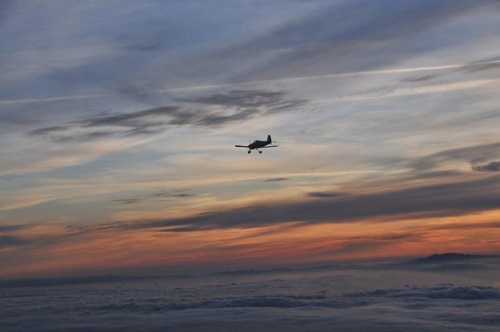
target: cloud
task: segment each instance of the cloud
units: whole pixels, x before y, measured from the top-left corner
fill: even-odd
[[[285,181],[289,180],[289,178],[279,177],[277,178],[273,178],[265,179],[264,182],[276,182]]]
[[[48,134],[62,131],[66,131],[68,128],[68,126],[50,126],[52,127],[47,127],[41,128],[34,130],[30,131],[30,134],[35,136]]]
[[[430,229],[435,230],[445,230],[449,229],[464,230],[475,230],[484,228],[488,229],[489,228],[500,228],[500,221],[497,222],[493,222],[471,223],[458,223],[444,224],[433,226],[432,225]]]
[[[486,79],[482,80],[475,80],[463,82],[457,82],[441,84],[437,84],[414,87],[403,86],[405,87],[396,86],[389,89],[384,89],[376,92],[362,93],[357,93],[334,99],[326,99],[320,101],[322,102],[328,102],[337,100],[341,101],[378,99],[400,97],[416,95],[433,94],[442,92],[444,93],[453,91],[466,90],[485,88],[493,88],[500,82],[495,79]]]
[[[121,93],[139,100],[149,100],[152,96],[157,95],[180,92],[221,89],[238,88],[267,84],[294,82],[300,82],[338,78],[397,74],[418,72],[439,71],[454,69],[461,70],[474,65],[456,63],[445,65],[435,66],[413,67],[358,71],[345,72],[315,75],[307,75],[281,78],[238,82],[234,83],[216,84],[170,88],[158,90],[154,88],[147,89],[134,86],[130,84],[124,87],[115,89]],[[448,84],[435,85],[435,88],[402,89],[393,91],[392,93],[382,94],[353,95],[337,99],[342,100],[368,98],[380,98],[395,97],[455,90],[474,88],[474,87],[493,86],[496,84],[497,80],[483,80],[466,83]],[[0,104],[10,105],[30,103],[38,103],[73,100],[102,98],[115,96],[113,94],[103,93],[104,94],[81,95],[25,99],[0,100]],[[405,78],[400,81],[404,82],[416,82],[429,80],[440,75],[424,75],[422,76]],[[27,119],[22,119],[15,117],[5,119],[9,122],[23,124],[32,122]],[[493,62],[486,62],[481,66],[496,65],[498,61]],[[299,104],[300,100],[293,102]]]
[[[204,105],[204,107],[217,106],[216,109],[194,119],[191,124],[202,126],[219,126],[229,122],[250,118],[259,115],[264,115],[287,110],[297,110],[298,107],[307,103],[307,99],[289,99],[285,93],[281,91],[247,90],[231,90],[225,93],[218,93],[206,96],[180,99],[181,102],[187,103]]]
[[[5,248],[12,248],[27,249],[42,250],[49,247],[54,247],[63,243],[69,242],[75,239],[75,236],[80,235],[75,233],[69,233],[63,235],[45,234],[33,236],[27,235],[6,235],[0,236],[0,249]],[[18,258],[20,254],[19,252],[15,254]]]
[[[447,162],[454,161],[464,161],[473,164],[484,162],[496,156],[500,155],[500,143],[493,143],[489,144],[483,144],[460,148],[446,150],[413,160],[410,164],[414,168],[418,170],[424,170],[436,167]]]
[[[339,197],[344,195],[342,193],[328,192],[311,192],[307,194],[308,197],[319,198],[326,198]]]
[[[171,197],[182,198],[196,197],[196,195],[192,194],[184,193],[180,193],[182,194],[175,194],[171,195]]]
[[[500,57],[496,57],[494,58],[486,59],[482,61],[479,61],[473,62],[464,67],[467,71],[472,72],[487,70],[492,70],[499,69],[500,67]]]
[[[125,113],[118,113],[91,117],[86,119],[55,126],[40,128],[29,132],[30,135],[37,136],[53,136],[60,140],[70,139],[72,137],[79,140],[85,140],[91,137],[104,137],[116,134],[130,135],[151,134],[164,130],[164,126],[169,123],[168,119],[184,116],[179,112],[179,108],[175,106],[164,106],[140,111]],[[101,131],[83,132],[86,128],[94,129],[98,127]]]
[[[67,278],[49,278],[45,279],[39,278],[29,278],[6,280],[0,280],[0,288],[25,287],[31,287],[35,288],[46,287],[52,287],[66,285],[66,286],[71,285],[92,284],[99,283],[116,283],[124,281],[130,281],[141,280],[149,279],[146,277],[136,277],[114,276],[104,276],[100,277],[89,277]]]
[[[45,147],[38,144],[26,150],[11,152],[5,154],[6,159],[0,159],[0,174],[17,174],[41,172],[90,162],[108,153],[126,150],[144,143],[143,141],[137,140],[132,142],[128,141],[107,140],[99,142],[88,142],[84,141],[79,144],[70,144]],[[58,139],[65,141],[65,139],[72,139],[76,140],[75,134],[71,135],[67,136],[58,136]],[[38,199],[33,199],[35,204],[39,204]],[[52,199],[51,196],[45,200]]]
[[[491,163],[484,165],[472,165],[471,169],[477,172],[499,172],[500,170],[500,162],[491,162]]]
[[[402,80],[404,82],[418,82],[430,80],[438,76],[436,75],[422,75],[424,76],[419,76],[409,77]]]
[[[152,197],[158,197],[177,198],[188,198],[195,197],[198,195],[194,194],[185,192],[185,190],[176,190],[174,191],[162,190],[152,194]]]
[[[481,270],[485,271],[490,268],[497,265],[499,256],[495,255],[460,254],[458,253],[447,253],[443,254],[436,254],[423,258],[419,258],[409,261],[392,265],[392,267],[399,268],[405,268],[416,269],[421,271],[444,272],[449,272],[454,273],[462,271],[477,271]],[[456,229],[452,227],[448,228],[445,227],[436,229]],[[480,225],[473,230],[481,229],[481,225]],[[437,228],[431,228],[432,231]],[[467,225],[471,226],[473,225],[469,224]]]
[[[208,96],[199,97],[188,99],[180,99],[180,101],[187,102],[230,107],[245,108],[257,108],[265,106],[268,107],[282,106],[284,93],[280,92],[255,91],[249,90],[233,90],[226,93],[216,94]]]
[[[70,233],[69,234],[65,234],[62,236],[77,236],[77,235],[95,231],[98,231],[111,229],[119,227],[123,224],[121,221],[113,221],[115,222],[110,222],[102,223],[95,225],[78,225],[70,224],[65,227],[65,230]]]
[[[9,235],[1,235],[0,238],[0,249],[2,249],[12,247],[16,247],[24,245],[28,242],[27,241],[21,237]]]
[[[118,199],[112,200],[112,202],[116,202],[125,204],[126,205],[132,204],[136,204],[141,202],[141,199],[135,198],[132,198],[128,199]]]
[[[135,87],[124,93],[166,90],[184,87],[217,86],[245,81],[315,75],[327,72],[348,72],[385,67],[419,54],[428,54],[429,49],[448,47],[449,43],[423,43],[418,37],[454,18],[488,4],[495,4],[494,0],[419,1],[403,0],[387,0],[381,1],[356,0],[329,4],[314,3],[305,8],[295,2],[284,12],[276,10],[279,6],[267,5],[271,12],[254,11],[238,21],[247,22],[240,25],[233,13],[215,9],[219,4],[203,11],[212,15],[197,15],[197,23],[187,27],[182,23],[194,15],[189,5],[147,5],[129,4],[118,11],[109,4],[99,4],[86,7],[62,6],[58,11],[46,10],[39,14],[26,6],[20,8],[25,15],[26,30],[6,36],[7,40],[20,40],[16,45],[29,55],[20,62],[8,59],[16,75],[25,63],[30,68],[16,85],[12,92],[24,92],[7,94],[11,102],[25,102],[100,97],[112,95],[95,86],[126,85],[131,81]],[[69,29],[62,32],[57,42],[53,40],[51,31],[36,31],[27,18],[35,19],[42,14],[53,19],[52,25],[61,22]],[[95,24],[79,25],[66,17],[84,17],[89,10],[105,33],[97,33]],[[52,93],[55,89],[68,92],[65,97],[45,98],[39,93],[23,98],[27,91]],[[36,33],[41,47],[32,50],[31,36]],[[112,7],[115,20],[101,16]],[[268,24],[269,15],[280,15],[274,24]],[[9,31],[18,31],[16,22],[10,22]],[[253,26],[257,22],[265,22],[260,29]],[[170,19],[159,20],[157,14]],[[139,15],[130,15],[126,8]],[[86,34],[94,36],[91,43]],[[142,18],[148,24],[139,24]],[[32,59],[38,59],[35,67]],[[226,33],[229,26],[232,33]],[[140,87],[140,80],[146,82]],[[233,30],[237,25],[239,32]]]
[[[5,233],[17,231],[32,227],[34,226],[32,225],[20,224],[22,225],[0,225],[0,233]]]
[[[330,331],[333,326],[342,331],[454,331],[461,330],[490,331],[495,328],[500,320],[498,312],[500,295],[498,288],[489,286],[457,285],[447,283],[390,288],[382,286],[374,287],[384,282],[381,276],[391,278],[380,270],[374,275],[364,270],[362,278],[354,271],[331,275],[331,269],[328,274],[281,274],[277,271],[275,279],[270,275],[241,278],[237,276],[226,276],[222,279],[188,278],[139,278],[99,277],[95,278],[20,280],[16,284],[40,287],[21,287],[15,290],[15,298],[7,294],[10,304],[3,312],[2,323],[23,331],[73,331],[85,329],[91,331],[115,330],[132,331],[139,329],[145,330],[194,331],[233,331],[244,326],[251,330],[266,331]],[[52,284],[63,287],[40,288]],[[394,280],[389,282],[402,283],[408,280]]]
[[[463,254],[459,253],[446,253],[442,254],[434,254],[424,258],[418,258],[412,262],[421,264],[434,263],[439,263],[456,261],[465,260],[474,260],[490,258],[496,258],[500,257],[500,256],[482,255]]]
[[[412,179],[417,179],[421,180],[430,179],[449,178],[463,176],[465,173],[461,171],[451,170],[445,170],[443,171],[429,171],[419,172],[415,174],[412,174],[407,178]]]
[[[136,222],[124,227],[128,228],[163,228],[175,232],[231,228],[250,228],[290,222],[309,223],[338,223],[374,220],[393,220],[399,218],[415,218],[465,215],[481,211],[500,209],[500,192],[498,188],[500,181],[500,175],[487,178],[450,183],[444,183],[413,187],[373,193],[356,195],[352,194],[339,197],[324,197],[320,199],[289,203],[277,202],[273,204],[264,204],[230,210],[210,212],[183,218]]]
[[[448,299],[457,300],[479,300],[500,299],[500,290],[494,287],[488,286],[466,286],[456,287],[452,284],[441,284],[429,287],[412,287],[405,289],[383,289],[367,292],[355,293],[347,296],[362,297],[371,297],[410,298]]]
[[[228,92],[177,100],[177,104],[158,107],[132,112],[124,113],[103,114],[76,121],[69,122],[64,124],[40,128],[30,131],[28,135],[47,137],[59,142],[70,141],[85,141],[117,135],[123,136],[153,134],[161,132],[173,126],[218,127],[233,122],[287,110],[296,110],[307,102],[305,99],[289,99],[284,92],[277,91],[273,92],[258,90],[233,90]]]
[[[459,271],[476,271],[484,270],[488,267],[482,264],[472,263],[445,263],[443,264],[439,264],[431,266],[426,267],[423,269],[427,271],[444,272],[450,272],[455,273]]]
[[[401,61],[420,52],[428,52],[430,47],[437,49],[445,45],[435,44],[424,47],[410,47],[420,35],[447,22],[451,19],[470,10],[475,10],[484,5],[494,3],[494,1],[484,1],[474,2],[466,0],[436,2],[431,0],[419,1],[396,1],[390,0],[380,1],[358,0],[325,6],[319,11],[307,14],[298,19],[287,21],[273,30],[220,52],[214,56],[212,63],[214,73],[220,70],[223,65],[233,67],[249,54],[256,54],[259,61],[255,60],[255,64],[232,79],[238,81],[252,79],[261,80],[294,76],[304,76],[323,73],[326,69],[330,72],[345,72],[378,68]],[[246,63],[252,63],[252,59],[247,59]],[[198,67],[192,69],[194,74]]]
[[[133,131],[137,131],[139,132],[148,130],[152,127],[163,124],[162,122],[158,123],[156,118],[168,117],[177,114],[179,108],[175,106],[164,106],[135,112],[114,114],[95,117],[80,121],[79,124],[83,127],[99,127],[112,126],[129,128]]]
[[[342,238],[342,243],[339,248],[329,251],[332,254],[341,254],[365,252],[374,250],[393,245],[403,243],[420,242],[422,239],[422,234],[415,232],[409,233],[397,233],[378,236],[355,236]]]
[[[125,310],[129,311],[144,310],[148,311],[152,310],[157,311],[180,310],[207,309],[238,308],[287,308],[310,307],[333,308],[346,308],[360,306],[364,304],[362,301],[342,301],[334,299],[326,299],[324,295],[279,295],[277,296],[232,297],[228,298],[218,298],[200,302],[182,303],[177,302],[167,303],[162,303],[149,308],[141,306],[139,307],[135,304],[111,304],[100,307],[99,310],[106,311]]]
[[[24,198],[18,197],[20,198],[9,201],[4,201],[0,202],[0,212],[20,209],[48,202],[52,200],[53,199],[49,197],[31,198]],[[6,174],[10,173],[8,169]],[[11,171],[15,173],[16,170]]]

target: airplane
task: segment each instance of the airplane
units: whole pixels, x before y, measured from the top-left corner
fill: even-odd
[[[253,149],[257,150],[261,155],[262,151],[258,150],[261,148],[265,148],[278,147],[278,145],[269,145],[273,142],[270,135],[269,134],[266,141],[256,140],[250,144],[248,145],[235,145],[235,147],[244,148],[248,148],[248,154],[250,154]]]

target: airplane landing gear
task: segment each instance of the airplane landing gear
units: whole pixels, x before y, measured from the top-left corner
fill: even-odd
[[[259,154],[262,154],[262,151],[259,151]]]
[[[251,152],[251,150],[249,150],[248,153],[249,155]]]

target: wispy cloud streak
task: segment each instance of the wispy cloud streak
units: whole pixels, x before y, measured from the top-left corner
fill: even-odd
[[[151,95],[175,92],[181,92],[203,90],[208,90],[224,88],[243,88],[248,86],[275,83],[281,83],[320,80],[334,78],[344,78],[360,76],[385,75],[391,75],[420,72],[435,71],[440,71],[454,69],[461,69],[474,68],[480,64],[484,66],[500,64],[500,60],[489,61],[471,64],[455,64],[435,66],[429,66],[409,68],[401,68],[378,70],[341,73],[335,73],[323,75],[303,76],[288,78],[263,80],[259,80],[244,82],[221,84],[190,86],[174,88],[162,89],[151,91],[143,91],[144,95],[151,94]],[[67,96],[61,96],[44,98],[26,99],[0,100],[0,104],[35,103],[82,99],[109,97],[119,95],[112,93],[104,94],[77,95]]]

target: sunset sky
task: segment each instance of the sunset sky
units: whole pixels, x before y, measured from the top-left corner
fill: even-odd
[[[78,275],[129,274],[162,274],[196,271],[305,264],[354,259],[418,256],[441,252],[500,253],[500,3],[496,0],[301,0],[85,1],[69,0],[9,1],[0,4],[0,278]],[[250,154],[233,146],[264,138],[270,133],[280,147]]]

